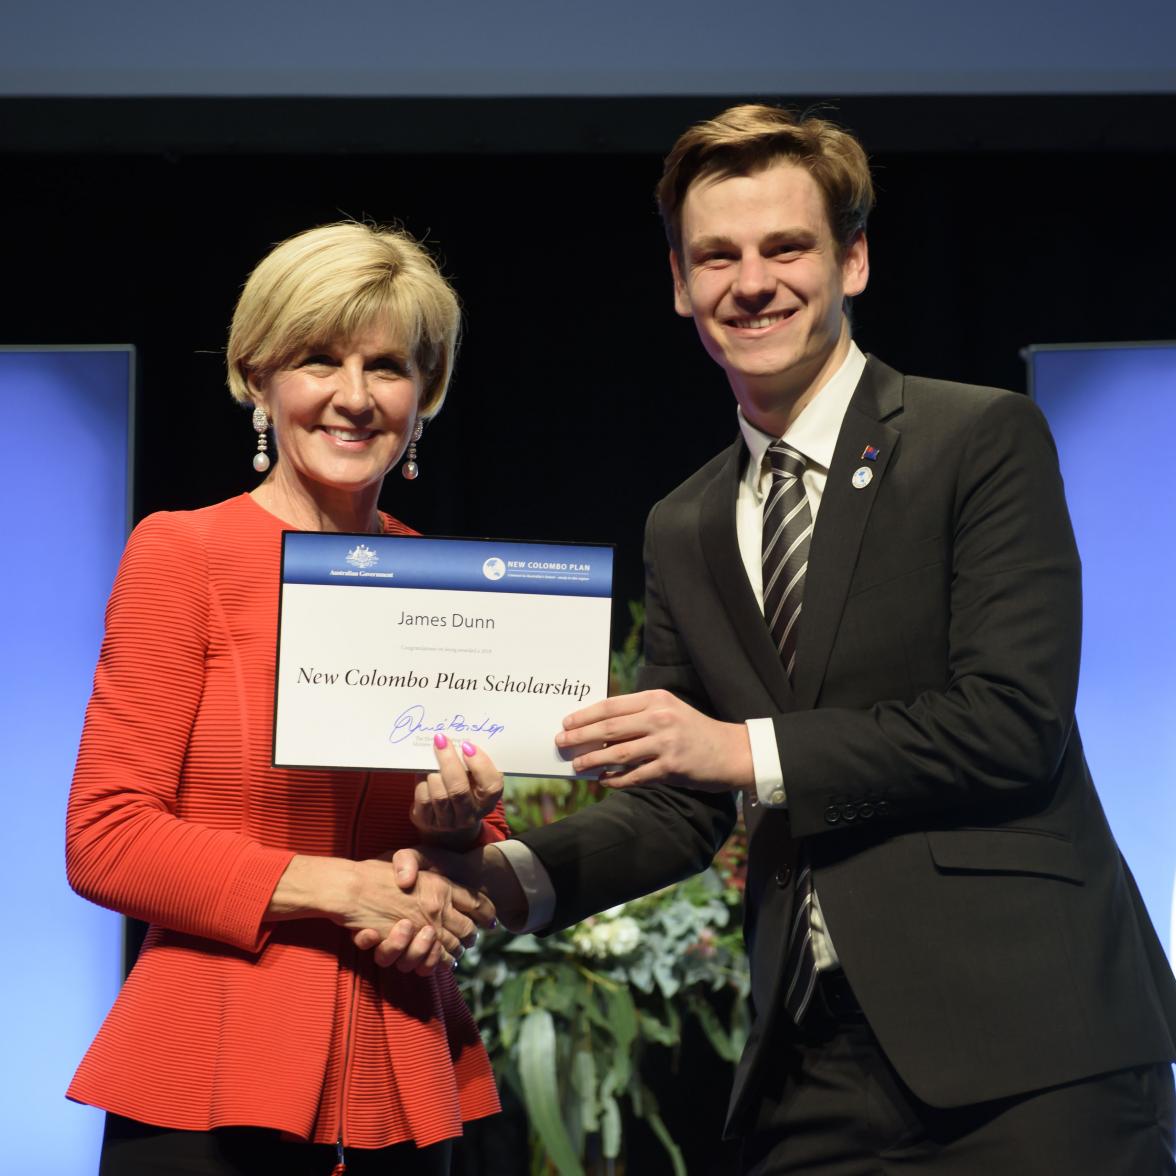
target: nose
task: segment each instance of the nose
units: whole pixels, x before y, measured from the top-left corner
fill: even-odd
[[[774,280],[767,263],[758,251],[750,250],[740,258],[733,286],[733,291],[736,297],[745,302],[762,302],[774,294]]]
[[[362,360],[355,362],[349,361],[342,363],[337,373],[336,390],[334,399],[338,407],[350,415],[361,415],[371,408],[372,400],[366,372]]]

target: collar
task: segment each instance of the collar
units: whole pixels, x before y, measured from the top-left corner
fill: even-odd
[[[810,465],[816,465],[827,471],[832,462],[834,451],[843,420],[866,365],[866,357],[851,339],[848,352],[842,364],[800,414],[781,439],[802,454]],[[738,424],[749,453],[746,477],[757,499],[762,497],[767,487],[761,487],[761,468],[768,446],[777,439],[763,432],[747,421],[741,411],[737,409]]]

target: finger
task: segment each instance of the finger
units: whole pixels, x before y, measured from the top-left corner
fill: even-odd
[[[403,848],[396,851],[391,858],[397,884],[403,891],[410,891],[416,884],[419,871],[428,868],[428,863],[420,851],[412,848]]]
[[[437,814],[432,800],[427,776],[420,776],[414,788],[413,804],[410,814],[410,819],[415,827],[424,832],[431,832],[436,828]]]
[[[370,950],[375,948],[381,941],[380,932],[370,929],[362,929],[353,933],[352,940],[356,947],[362,950]]]
[[[442,934],[447,933],[459,944],[463,943],[467,940],[476,939],[476,925],[469,917],[450,907],[445,913],[442,920]],[[447,948],[452,951],[452,946],[446,941]]]
[[[654,697],[663,692],[656,691],[643,691],[631,694],[619,695],[605,699],[565,716],[562,722],[563,732],[569,732],[588,725],[626,715],[636,714],[645,709],[653,702]]]
[[[576,756],[572,761],[573,772],[586,774],[601,769],[619,767],[626,770],[639,764],[657,762],[661,750],[655,738],[645,736],[627,741],[615,743]],[[664,764],[657,769],[664,770]]]
[[[453,744],[443,734],[439,733],[434,737],[434,751],[438,764],[440,781],[451,808],[452,828],[464,828],[476,822],[479,817],[475,810],[471,781],[466,764]]]
[[[599,781],[602,786],[614,790],[621,790],[641,784],[660,782],[673,784],[674,780],[668,777],[653,764],[638,764],[629,769],[621,769],[601,774]]]
[[[415,971],[425,960],[436,944],[437,934],[432,925],[428,924],[417,931],[395,962],[397,969],[403,972]]]
[[[605,720],[563,733],[562,739],[557,736],[557,745],[566,753],[579,754],[611,747],[650,735],[662,724],[656,723],[649,709],[636,714]]]
[[[440,967],[452,968],[456,966],[456,960],[443,949],[440,944],[436,944],[434,948],[420,965],[415,969],[415,973],[420,976],[430,976]]]
[[[503,794],[504,777],[487,754],[468,741],[461,743],[461,750],[470,779],[474,808],[479,819],[490,814],[498,804]]]
[[[378,966],[387,967],[397,962],[414,938],[416,931],[415,926],[408,920],[399,920],[392,928],[387,935],[373,946],[373,959]],[[365,931],[357,934],[366,936],[370,933]]]

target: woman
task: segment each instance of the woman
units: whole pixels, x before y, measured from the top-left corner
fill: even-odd
[[[395,848],[424,840],[459,848],[502,838],[501,776],[483,750],[438,742],[439,770],[418,783],[410,774],[282,770],[270,763],[281,532],[288,529],[414,534],[376,506],[383,479],[409,448],[406,476],[416,476],[415,440],[444,400],[460,327],[457,299],[425,251],[404,234],[345,222],[308,231],[277,246],[250,275],[234,314],[228,349],[229,388],[253,413],[259,442],[253,465],[269,475],[253,492],[201,510],[150,515],[128,542],[108,607],[106,632],[84,729],[67,819],[67,870],[79,894],[152,924],[135,967],[69,1088],[69,1097],[107,1109],[102,1176],[148,1173],[446,1172],[449,1143],[463,1122],[498,1110],[490,1065],[446,963],[491,915],[486,904],[433,874],[402,893],[389,860]],[[278,457],[271,470],[266,434],[271,425]]]

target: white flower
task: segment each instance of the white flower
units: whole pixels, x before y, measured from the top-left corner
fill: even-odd
[[[638,947],[642,939],[642,930],[633,918],[626,916],[619,916],[600,928],[608,935],[608,953],[614,956],[621,956],[629,954]]]
[[[642,942],[642,930],[632,917],[620,916],[604,921],[589,920],[582,923],[572,932],[572,946],[581,955],[595,959],[624,956],[630,953]]]

